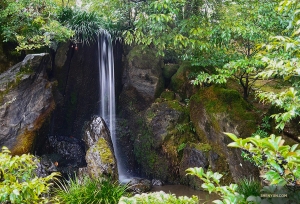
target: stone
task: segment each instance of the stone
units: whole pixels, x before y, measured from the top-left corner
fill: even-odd
[[[156,148],[160,147],[164,141],[170,130],[175,128],[175,126],[179,121],[180,117],[182,117],[183,113],[170,107],[167,103],[168,102],[164,102],[162,103],[154,104],[147,110],[145,115],[147,124],[153,135],[153,143],[154,141],[153,147]]]
[[[163,186],[164,183],[160,180],[158,179],[152,179],[151,184],[152,182],[152,186]]]
[[[59,136],[50,136],[48,137],[49,141],[49,144],[51,148],[51,153],[53,154],[57,154],[59,155],[59,159],[57,159],[58,165],[60,167],[72,166],[73,167],[79,167],[86,166],[85,155],[85,148],[84,141],[81,140],[73,137]]]
[[[118,172],[116,159],[114,154],[113,145],[110,136],[109,131],[104,121],[101,117],[93,116],[91,121],[86,124],[85,128],[84,139],[88,148],[86,154],[85,158],[87,163],[87,171],[89,176],[93,178],[103,177],[108,177],[114,180],[118,180]]]
[[[241,157],[241,149],[233,148],[227,146],[231,141],[229,137],[224,134],[224,132],[229,132],[241,137],[245,137],[250,136],[251,132],[254,132],[254,128],[256,127],[254,117],[252,112],[248,111],[246,102],[242,98],[238,92],[231,90],[213,87],[211,87],[201,91],[193,96],[190,101],[190,109],[192,110],[190,116],[200,140],[210,145],[212,149],[218,156],[214,155],[210,155],[210,163],[214,170],[220,172],[229,172],[223,178],[225,183],[236,182],[241,178],[258,177],[258,169],[252,164]]]
[[[207,152],[198,149],[194,146],[190,144],[188,144],[184,149],[183,154],[180,165],[179,170],[181,178],[181,183],[188,185],[194,187],[192,188],[200,189],[202,182],[200,179],[194,176],[186,176],[186,169],[196,167],[202,167],[203,169],[207,169],[209,165],[208,156]]]
[[[142,193],[147,192],[151,190],[151,181],[147,179],[134,177],[134,178],[131,179],[128,184],[129,186],[128,190],[133,192],[136,193],[140,193],[138,194]]]
[[[158,96],[163,89],[164,84],[163,83],[162,71],[163,63],[161,59],[157,57],[155,51],[149,48],[144,48],[144,49],[140,46],[136,46],[131,49],[126,57],[125,64],[125,68],[123,74],[123,78],[124,88],[131,87],[137,91],[146,102],[150,103]]]
[[[43,53],[41,54],[31,54],[26,56],[24,60],[0,75],[0,142],[0,146],[6,146],[11,150],[12,154],[32,153],[34,148],[34,143],[36,139],[38,130],[41,128],[45,121],[50,115],[55,106],[52,90],[53,84],[48,80],[47,71],[51,65],[51,61],[48,54]]]

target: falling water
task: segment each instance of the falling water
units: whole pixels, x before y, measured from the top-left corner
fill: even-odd
[[[100,97],[100,112],[101,116],[105,121],[108,125],[111,135],[115,156],[117,160],[118,172],[120,181],[123,182],[129,178],[124,169],[123,164],[121,160],[120,154],[119,154],[116,142],[116,123],[115,92],[114,68],[113,48],[112,47],[112,41],[109,33],[105,32],[100,35],[98,42],[98,49],[99,59],[98,63],[99,67],[99,75]]]

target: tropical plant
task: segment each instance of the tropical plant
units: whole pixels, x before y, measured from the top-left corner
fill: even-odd
[[[0,203],[48,203],[57,199],[54,197],[50,198],[48,194],[53,183],[52,182],[58,178],[55,177],[59,176],[59,173],[53,173],[46,177],[42,178],[37,178],[35,171],[37,168],[37,159],[33,155],[25,154],[18,156],[12,156],[10,152],[7,147],[2,147],[2,150],[0,154]]]
[[[197,197],[195,196],[194,196],[191,198],[190,198],[186,196],[181,196],[177,197],[173,194],[167,194],[161,191],[160,192],[148,193],[138,194],[132,197],[121,197],[119,204],[130,204],[134,203],[145,204],[198,204],[199,202]]]
[[[127,195],[126,190],[129,187],[126,185],[121,185],[116,182],[113,182],[110,180],[102,178],[93,179],[87,176],[80,180],[76,177],[67,181],[63,182],[57,182],[58,187],[54,191],[55,195],[64,203],[68,204],[79,203],[92,203],[111,204],[118,203],[119,199],[124,195]]]

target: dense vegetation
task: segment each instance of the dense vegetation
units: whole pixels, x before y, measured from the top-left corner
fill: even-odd
[[[18,43],[17,50],[32,50],[47,47],[56,49],[57,43],[70,40],[76,43],[89,43],[95,41],[95,36],[104,30],[108,30],[117,39],[122,39],[125,43],[156,47],[158,55],[164,56],[166,62],[188,61],[193,65],[202,68],[191,74],[191,82],[197,85],[205,85],[213,83],[225,83],[230,79],[236,80],[241,87],[243,96],[247,101],[254,91],[253,87],[258,80],[272,80],[280,84],[280,91],[263,91],[256,87],[255,95],[263,102],[272,104],[280,108],[280,112],[270,116],[275,119],[277,129],[282,130],[288,122],[300,115],[299,81],[300,65],[299,59],[300,11],[300,3],[296,0],[230,0],[220,1],[190,0],[151,0],[147,1],[131,0],[86,0],[80,6],[71,1],[67,3],[63,1],[49,0],[5,0],[0,3],[0,33],[2,41]],[[229,146],[243,149],[248,154],[256,165],[264,170],[263,178],[271,184],[294,186],[300,185],[299,151],[296,146],[284,145],[282,138],[274,135],[263,138],[259,134],[245,139],[241,139],[232,134],[226,133],[234,141]],[[238,192],[238,186],[234,184],[227,186],[222,186],[218,183],[222,175],[218,173],[205,172],[200,167],[187,170],[188,174],[195,175],[204,181],[203,188],[221,195],[222,201],[215,201],[219,203],[229,203],[262,202],[257,195],[246,196],[242,191]],[[14,200],[18,199],[21,191],[6,189],[7,194],[0,195]],[[2,154],[7,155],[7,149]]]

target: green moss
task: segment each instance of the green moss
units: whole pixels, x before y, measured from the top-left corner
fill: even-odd
[[[231,89],[227,89],[220,87],[216,86],[212,86],[206,89],[201,90],[196,94],[191,97],[191,101],[192,100],[199,103],[201,101],[204,105],[207,112],[210,116],[214,116],[214,114],[225,113],[229,115],[232,120],[239,122],[244,121],[250,124],[250,126],[252,122],[254,126],[256,126],[255,121],[255,116],[251,110],[252,106],[244,100],[238,91]],[[212,124],[216,124],[214,123],[218,122],[214,120],[215,117],[211,117],[212,121]],[[213,125],[215,127],[217,125]]]
[[[99,140],[97,142],[96,147],[96,151],[99,152],[102,162],[106,164],[114,164],[114,157],[110,149],[108,143],[107,145],[107,141],[103,138],[99,138]]]
[[[205,143],[196,143],[198,144],[194,143],[189,144],[192,145],[190,146],[200,151],[207,152],[213,149],[212,148],[210,145],[211,144]]]
[[[172,91],[163,91],[160,96],[160,98],[162,98],[169,101],[172,100],[176,99],[175,98],[175,93]]]

